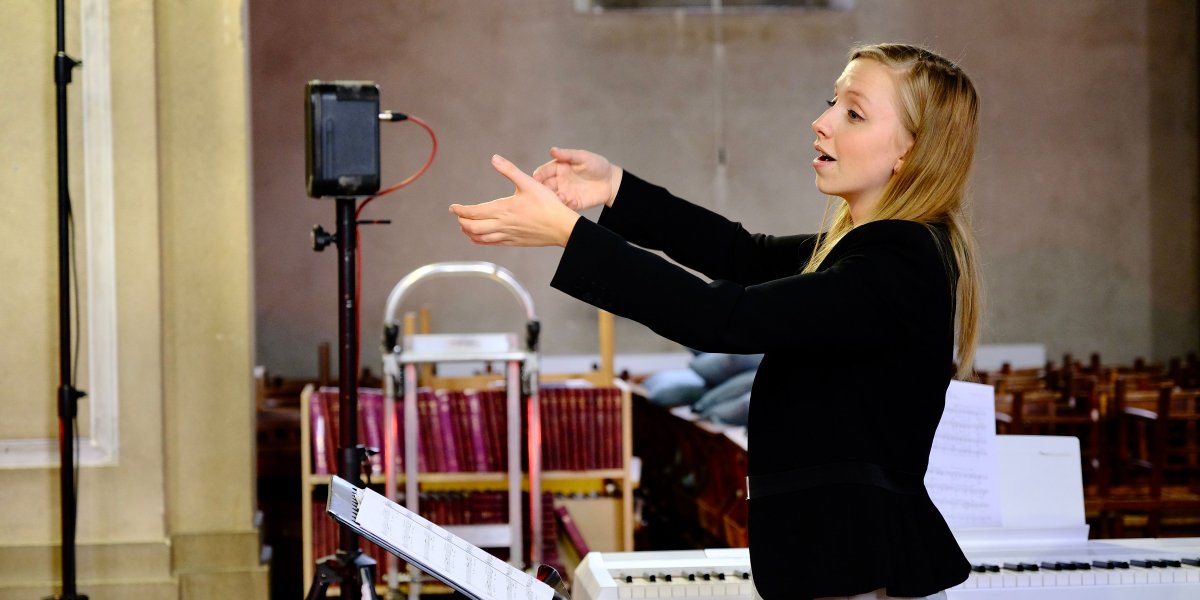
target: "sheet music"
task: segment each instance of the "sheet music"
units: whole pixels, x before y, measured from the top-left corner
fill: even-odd
[[[363,529],[399,551],[402,556],[438,578],[455,582],[466,592],[485,600],[550,600],[554,594],[553,589],[542,582],[370,489],[360,489],[355,491],[358,510],[354,520]]]
[[[994,392],[992,386],[955,381],[951,381],[947,392],[944,412],[935,434],[925,481],[930,496],[952,529],[991,527],[1002,526],[995,438]]]

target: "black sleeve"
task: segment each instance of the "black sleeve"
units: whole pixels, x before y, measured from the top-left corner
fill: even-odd
[[[598,223],[634,244],[650,249],[664,251],[670,258],[709,277],[750,285],[797,273],[805,265],[813,250],[815,235],[775,236],[749,233],[741,225],[718,214],[674,196],[664,188],[649,183],[626,171],[612,207],[603,209]]]
[[[659,256],[626,243],[614,233],[587,220],[579,219],[572,233],[552,282],[554,287],[595,306],[642,323],[666,338],[700,351],[742,353],[802,350],[806,348],[887,344],[911,308],[904,299],[910,287],[931,281],[928,267],[941,268],[928,240],[923,256],[904,235],[898,244],[893,227],[871,222],[847,234],[833,251],[829,267],[817,273],[797,274],[747,286],[723,279],[707,282]],[[913,230],[900,227],[910,239]]]

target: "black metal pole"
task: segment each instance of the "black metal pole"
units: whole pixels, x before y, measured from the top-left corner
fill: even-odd
[[[357,242],[356,199],[352,198],[337,198],[337,242],[339,250],[338,286],[339,290],[339,373],[340,435],[341,442],[339,472],[344,479],[358,485],[361,474],[357,435],[357,376],[358,338],[356,284],[356,258]],[[360,552],[358,535],[346,525],[340,525],[340,547],[348,562]],[[360,600],[360,582],[343,582],[341,593],[343,597],[352,600]]]
[[[57,396],[60,445],[61,531],[62,594],[54,597],[70,600],[85,598],[76,594],[76,564],[75,541],[76,527],[75,450],[74,425],[77,414],[77,402],[81,394],[73,386],[71,357],[72,343],[70,311],[70,226],[71,208],[69,190],[67,120],[67,87],[70,83],[72,70],[80,64],[65,53],[65,17],[64,0],[57,0],[56,47],[54,74],[56,89],[58,184],[59,320],[60,381]]]

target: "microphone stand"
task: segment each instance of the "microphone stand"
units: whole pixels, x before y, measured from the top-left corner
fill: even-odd
[[[72,368],[72,346],[70,304],[70,235],[71,203],[69,193],[67,125],[67,87],[71,81],[72,70],[82,64],[65,53],[65,15],[64,0],[57,0],[56,45],[54,76],[56,86],[58,179],[59,331],[60,382],[57,395],[57,405],[60,427],[61,544],[62,593],[48,598],[67,600],[87,600],[87,596],[76,593],[76,566],[75,541],[77,510],[75,471],[75,424],[78,400],[85,394],[73,387]]]
[[[338,287],[339,291],[339,409],[341,446],[338,450],[338,474],[355,485],[363,486],[361,475],[368,450],[357,442],[357,417],[358,311],[356,293],[356,252],[357,244],[356,197],[336,197],[337,231],[331,235],[319,226],[314,227],[312,237],[313,249],[319,252],[333,242],[339,249]],[[340,525],[339,548],[335,554],[319,559],[306,600],[326,599],[330,584],[341,584],[341,597],[351,600],[376,600],[375,584],[377,571],[376,561],[361,551],[357,532],[345,525]]]

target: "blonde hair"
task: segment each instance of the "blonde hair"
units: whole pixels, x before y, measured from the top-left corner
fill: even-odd
[[[870,220],[897,219],[946,226],[957,270],[956,299],[957,377],[971,379],[974,355],[978,342],[978,322],[981,309],[980,287],[975,260],[975,243],[965,206],[969,173],[977,139],[978,96],[970,79],[957,65],[934,53],[915,46],[888,43],[856,47],[850,52],[849,60],[870,59],[889,67],[897,77],[899,118],[914,140],[900,168],[887,183]],[[804,271],[813,273],[840,239],[854,227],[848,206],[844,201],[837,211],[827,232],[822,234]]]

